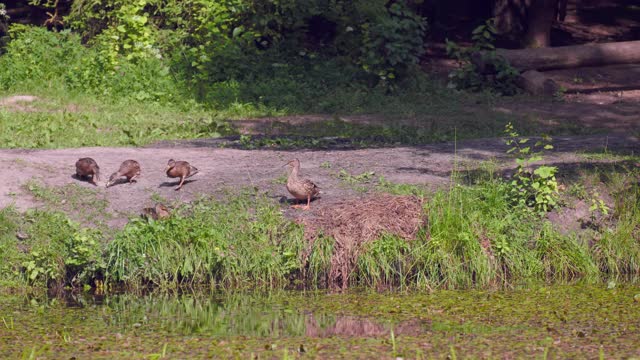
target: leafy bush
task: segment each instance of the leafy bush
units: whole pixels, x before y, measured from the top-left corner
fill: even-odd
[[[385,1],[334,1],[308,0],[303,1],[207,0],[139,0],[132,3],[124,0],[110,0],[84,1],[74,1],[69,21],[87,40],[93,39],[115,53],[125,55],[129,60],[165,56],[170,59],[173,70],[200,86],[212,82],[235,80],[248,81],[253,77],[266,78],[264,70],[277,63],[288,63],[292,57],[302,57],[311,60],[318,58],[344,58],[344,63],[353,65],[374,77],[373,85],[381,80],[383,84],[393,82],[418,60],[423,50],[422,38],[426,30],[425,20],[409,6],[410,2],[395,2],[389,6]]]
[[[52,32],[42,28],[17,25],[13,25],[10,32],[12,39],[6,49],[6,54],[0,57],[0,89],[9,90],[16,90],[46,87],[59,90],[73,90],[91,93],[113,99],[134,99],[141,102],[150,102],[171,103],[176,101],[175,96],[181,93],[180,86],[170,74],[169,70],[160,59],[150,57],[134,61],[113,53],[102,42],[90,48],[81,45],[79,36],[68,31]]]
[[[484,24],[479,26],[473,30],[472,37],[473,45],[468,48],[462,48],[453,42],[447,40],[446,44],[448,55],[459,62],[460,67],[452,71],[449,75],[450,82],[449,87],[474,91],[480,91],[487,90],[495,92],[502,95],[514,95],[519,91],[516,82],[519,72],[514,68],[503,58],[497,55],[493,43],[495,39],[496,31],[491,18]],[[472,60],[472,56],[481,56],[480,63],[486,64],[481,68]]]
[[[68,31],[57,33],[48,31],[44,28],[32,27],[17,24],[13,24],[10,30],[12,39],[7,46],[6,53],[0,57],[0,89],[22,89],[32,87],[37,84],[47,84],[52,87],[64,87],[60,83],[69,70],[69,66],[80,62],[86,50],[80,45],[79,37]]]

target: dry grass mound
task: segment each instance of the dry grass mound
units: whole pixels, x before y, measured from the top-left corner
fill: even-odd
[[[332,237],[335,241],[333,249],[330,272],[327,285],[332,288],[346,288],[349,283],[349,276],[353,269],[359,251],[363,244],[376,240],[384,234],[389,234],[397,236],[408,241],[415,239],[419,230],[428,221],[424,213],[421,199],[414,196],[400,196],[385,194],[377,194],[364,199],[352,199],[344,201],[322,210],[316,218],[303,220],[305,227],[305,236],[309,242],[308,249],[312,249],[315,240],[319,234]]]

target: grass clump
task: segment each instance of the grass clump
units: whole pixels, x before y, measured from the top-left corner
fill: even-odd
[[[291,277],[300,270],[299,254],[303,245],[301,228],[283,218],[276,206],[269,204],[263,199],[253,199],[246,197],[237,197],[227,202],[201,200],[187,207],[181,208],[170,218],[164,221],[149,221],[135,220],[129,223],[107,248],[107,275],[110,280],[135,286],[153,284],[164,287],[175,287],[179,285],[197,285],[206,284],[239,287],[249,286],[268,287],[287,285]]]

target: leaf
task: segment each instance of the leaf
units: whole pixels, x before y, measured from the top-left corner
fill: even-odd
[[[533,173],[541,178],[546,179],[554,175],[556,171],[556,167],[542,166],[533,171],[535,172]]]

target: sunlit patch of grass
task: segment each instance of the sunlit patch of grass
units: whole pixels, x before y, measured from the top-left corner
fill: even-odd
[[[49,186],[39,181],[33,179],[26,182],[22,188],[31,193],[38,200],[43,201],[48,209],[63,210],[82,221],[92,223],[97,226],[102,222],[111,218],[112,214],[107,211],[109,203],[104,192],[99,190],[90,188],[73,183],[62,186]]]
[[[181,285],[217,284],[225,286],[246,287],[278,287],[288,285],[290,277],[300,270],[299,255],[303,245],[301,228],[283,218],[277,206],[267,203],[265,199],[246,197],[237,197],[226,202],[203,200],[177,210],[170,218],[162,221],[150,221],[132,220],[107,247],[108,269],[107,274],[110,280],[133,286],[139,286],[150,283],[163,287],[175,287]]]

